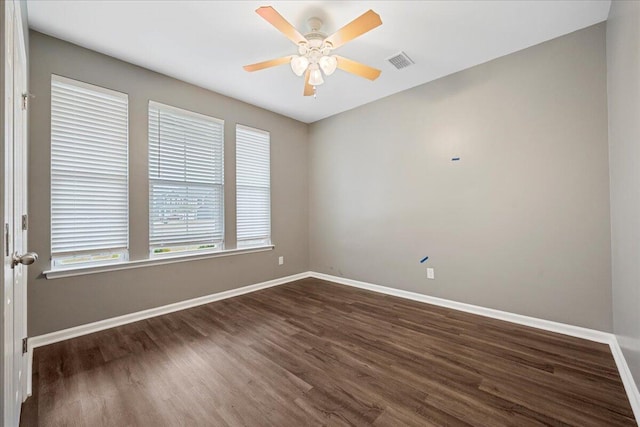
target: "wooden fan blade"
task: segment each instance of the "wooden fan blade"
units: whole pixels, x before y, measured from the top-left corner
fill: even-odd
[[[331,43],[334,49],[339,47],[351,40],[377,27],[382,24],[380,16],[372,10],[370,10],[365,13],[340,29],[325,40]]]
[[[313,86],[309,84],[310,72],[308,68],[305,74],[305,83],[303,95],[306,96],[310,96],[314,95],[314,90]]]
[[[378,78],[382,71],[361,63],[352,60],[347,58],[336,55],[337,63],[337,68],[350,73],[366,78],[370,80],[374,80]]]
[[[290,62],[293,56],[287,56],[279,58],[248,65],[242,66],[246,71],[251,72],[260,70],[284,64]]]
[[[257,13],[297,45],[302,42],[307,42],[306,38],[299,33],[294,27],[271,6],[264,6],[256,9],[256,13]]]

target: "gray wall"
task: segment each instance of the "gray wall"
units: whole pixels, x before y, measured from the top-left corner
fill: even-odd
[[[33,336],[107,318],[264,281],[308,270],[308,227],[307,168],[308,126],[288,118],[36,32],[31,31],[30,74],[31,92],[36,95],[30,111],[30,162],[29,181],[30,249],[41,254],[41,261],[29,269],[29,335]],[[225,120],[225,207],[227,248],[235,248],[235,124],[240,123],[270,131],[272,147],[272,239],[276,247],[274,251],[248,254],[52,280],[45,280],[40,273],[49,268],[50,250],[50,87],[51,73],[116,90],[129,94],[130,132],[130,259],[145,259],[148,253],[147,109],[149,99],[220,118]],[[280,254],[285,257],[285,264],[278,267],[277,258]]]
[[[607,52],[609,127],[612,245],[613,306],[614,329],[636,382],[640,387],[640,167],[640,2],[613,1],[607,26]]]
[[[605,37],[605,24],[599,24],[403,92],[310,125],[310,258],[312,270],[468,303],[606,331],[612,330]],[[435,267],[436,280],[426,280],[426,266]],[[418,263],[425,255],[430,257],[426,265]],[[460,155],[460,163],[450,160]]]

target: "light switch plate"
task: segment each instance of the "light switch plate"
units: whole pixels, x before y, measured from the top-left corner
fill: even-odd
[[[278,264],[281,265],[285,264],[284,263],[284,256],[279,256],[278,260]]]

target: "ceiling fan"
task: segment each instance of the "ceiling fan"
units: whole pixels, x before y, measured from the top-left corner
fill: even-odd
[[[304,96],[315,96],[316,86],[324,84],[323,73],[327,76],[331,75],[337,68],[350,73],[372,80],[377,79],[382,71],[338,55],[331,55],[331,52],[348,42],[382,24],[381,17],[372,10],[367,11],[362,15],[329,36],[321,32],[322,21],[317,18],[310,18],[308,22],[311,31],[303,36],[300,32],[287,21],[271,6],[257,8],[256,12],[298,46],[298,55],[291,55],[249,65],[242,67],[247,71],[251,72],[289,63],[294,73],[299,76],[305,75]]]

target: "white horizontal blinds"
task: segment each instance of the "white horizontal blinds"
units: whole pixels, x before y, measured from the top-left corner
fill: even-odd
[[[53,256],[59,255],[128,249],[128,95],[52,75],[51,100],[51,247]]]
[[[150,101],[149,108],[149,167],[150,189],[150,248],[184,245],[204,245],[222,242],[224,233],[223,218],[223,121]]]
[[[270,243],[271,215],[270,192],[270,136],[268,132],[240,125],[236,125],[236,153],[237,237],[238,247],[243,247]]]

